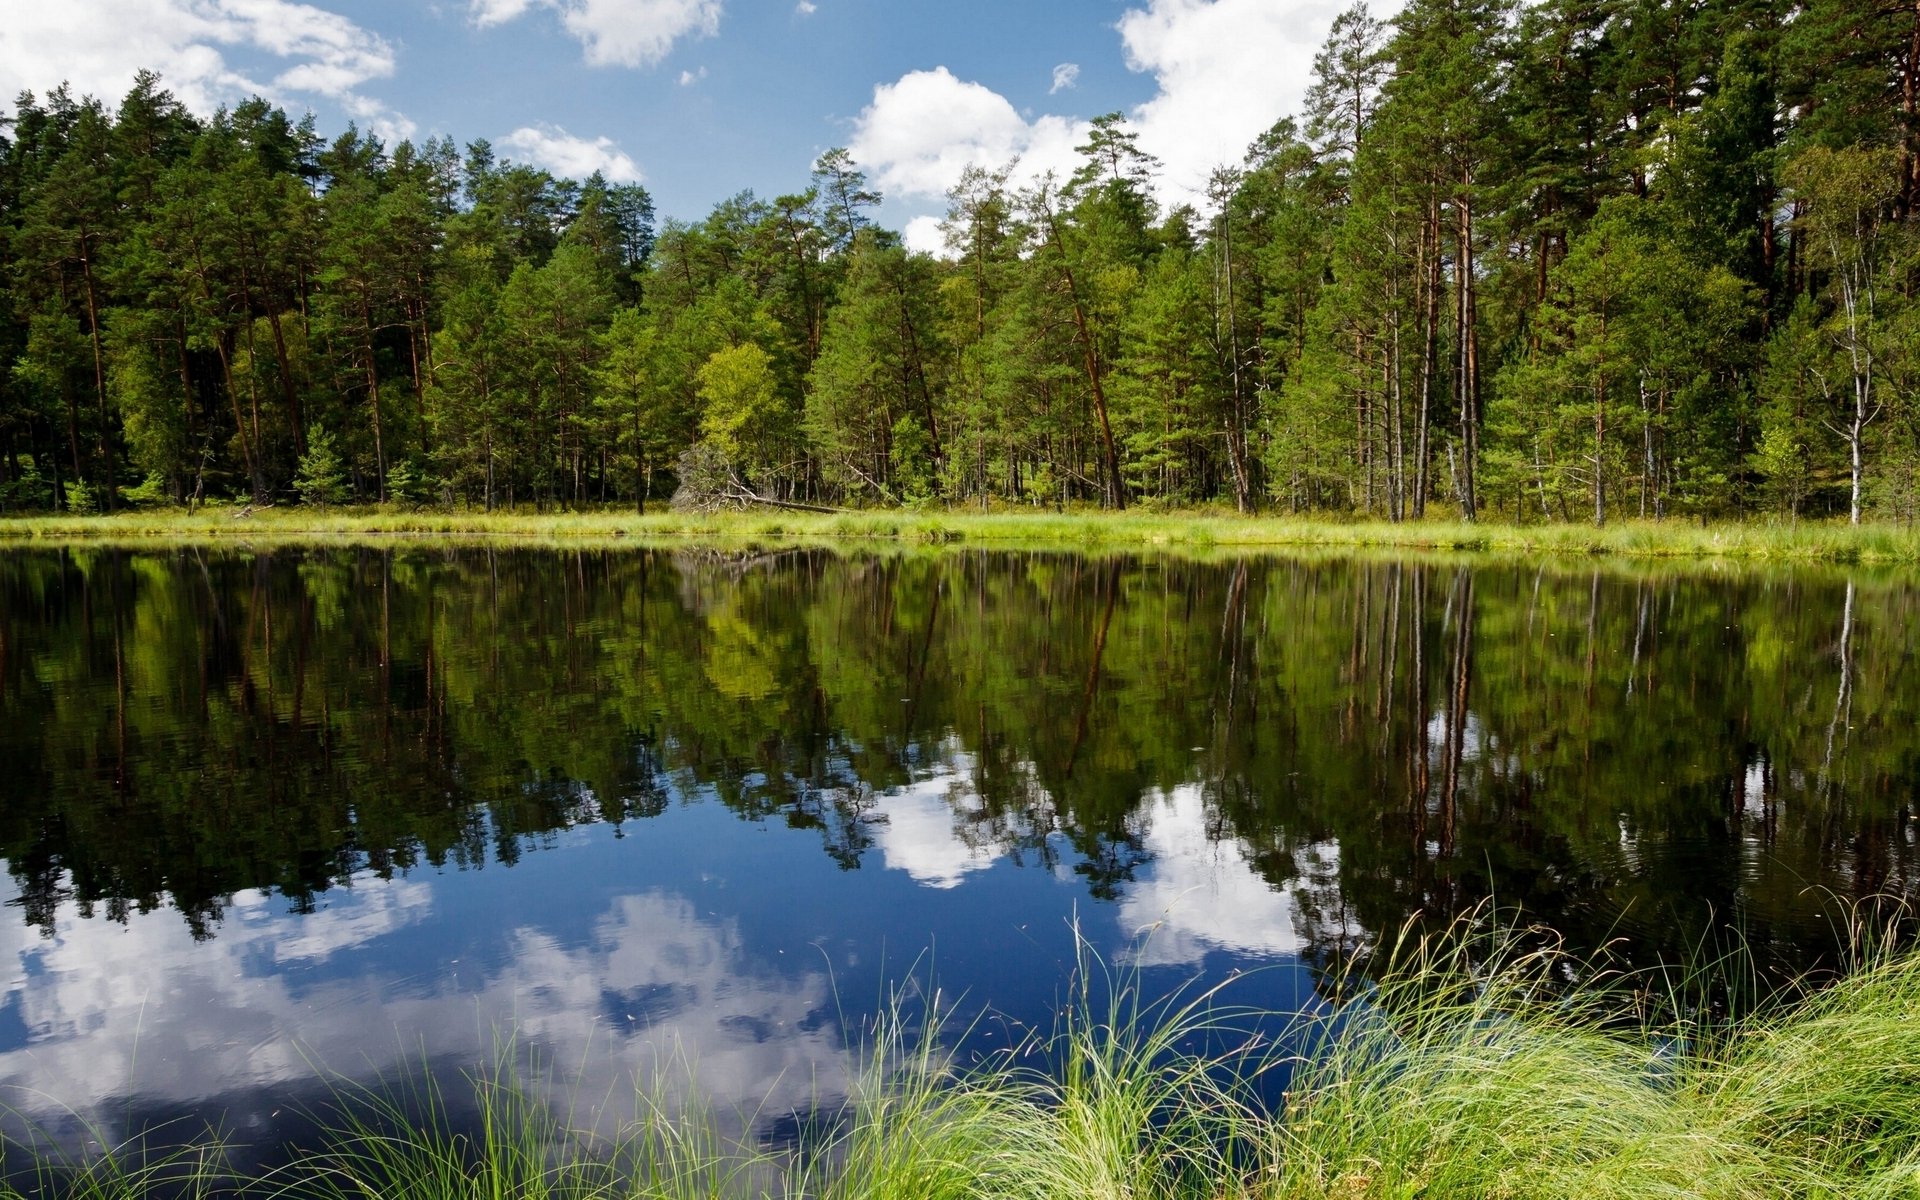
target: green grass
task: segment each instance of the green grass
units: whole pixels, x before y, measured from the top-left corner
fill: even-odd
[[[546,1081],[522,1083],[510,1054],[469,1081],[478,1121],[457,1129],[439,1092],[346,1092],[326,1143],[266,1180],[220,1181],[217,1148],[177,1153],[145,1168],[127,1151],[64,1188],[51,1168],[29,1181],[34,1194],[133,1200],[162,1185],[300,1200],[516,1200],[810,1198],[821,1200],[1362,1200],[1867,1198],[1920,1196],[1920,956],[1872,950],[1837,984],[1800,990],[1743,1019],[1699,1019],[1694,980],[1612,975],[1517,934],[1404,938],[1375,979],[1351,975],[1348,1001],[1305,1016],[1305,1054],[1285,1061],[1255,1039],[1209,1053],[1242,1018],[1211,993],[1147,1004],[1126,978],[1083,989],[1051,1038],[963,1070],[931,1038],[885,1033],[861,1055],[867,1065],[851,1097],[794,1150],[729,1136],[699,1102],[641,1095],[632,1123],[607,1133],[554,1106]],[[1254,1099],[1257,1080],[1281,1065],[1294,1070],[1283,1109],[1269,1112]]]
[[[889,510],[828,514],[785,512],[686,514],[658,511],[642,517],[620,509],[541,514],[433,510],[273,508],[236,518],[237,509],[205,508],[191,514],[173,509],[142,510],[107,516],[0,518],[0,543],[199,541],[265,542],[410,538],[567,543],[618,541],[964,543],[1002,546],[1209,549],[1241,547],[1307,547],[1479,551],[1529,555],[1603,555],[1641,558],[1920,564],[1920,533],[1907,526],[1821,522],[1749,522],[1702,525],[1680,521],[1625,521],[1606,526],[1479,524],[1442,520],[1399,523],[1236,515],[1215,510],[1180,513],[910,511]]]

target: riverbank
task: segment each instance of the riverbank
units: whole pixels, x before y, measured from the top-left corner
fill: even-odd
[[[484,1195],[546,1200],[713,1200],[803,1196],[831,1200],[1386,1200],[1390,1198],[1754,1200],[1912,1196],[1920,1182],[1920,957],[1878,954],[1841,981],[1732,1022],[1695,1020],[1705,976],[1612,978],[1555,953],[1481,941],[1418,944],[1377,981],[1350,977],[1352,1000],[1299,1018],[1301,1055],[1285,1059],[1259,1040],[1221,1034],[1243,1026],[1221,992],[1156,1004],[1103,973],[1085,977],[1116,986],[1083,992],[1054,1035],[969,1068],[955,1066],[931,1039],[880,1036],[852,1097],[825,1099],[819,1111],[757,1115],[796,1132],[789,1140],[750,1134],[736,1137],[693,1097],[640,1091],[636,1119],[609,1133],[592,1128],[594,1107],[553,1098],[549,1080],[524,1075],[511,1048],[456,1096],[416,1088],[397,1099],[344,1086],[314,1148],[262,1179],[228,1178],[212,1142],[142,1163],[136,1146],[68,1165],[51,1159],[0,1194],[126,1200],[152,1195],[269,1196],[309,1200],[443,1200]],[[1263,1076],[1290,1071],[1284,1105],[1277,1113],[1256,1098]],[[1189,1049],[1198,1042],[1234,1048],[1207,1054]],[[1680,1015],[1657,1021],[1646,1012],[1664,1006]]]
[[[1678,521],[1628,521],[1601,528],[1573,525],[1518,525],[1440,521],[1395,523],[1197,513],[1052,513],[883,510],[829,514],[795,512],[688,514],[661,511],[643,516],[612,510],[542,514],[433,510],[275,508],[252,511],[209,507],[190,514],[180,510],[146,510],[107,516],[0,517],[0,545],[81,542],[225,542],[374,541],[405,538],[511,542],[585,543],[629,539],[657,542],[751,543],[864,541],[1106,549],[1311,547],[1465,551],[1528,555],[1889,564],[1920,564],[1920,532],[1906,525],[1809,522],[1695,524]]]

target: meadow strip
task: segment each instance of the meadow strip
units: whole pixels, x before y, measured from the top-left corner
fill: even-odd
[[[1216,513],[1000,512],[879,510],[828,514],[785,512],[697,514],[608,510],[539,514],[428,510],[283,508],[250,512],[218,508],[196,511],[158,510],[102,516],[0,518],[0,544],[97,543],[366,541],[405,538],[567,544],[627,539],[698,543],[875,542],[1110,549],[1299,547],[1463,551],[1529,556],[1582,556],[1900,565],[1920,563],[1920,532],[1900,525],[1798,522],[1699,525],[1677,521],[1628,521],[1603,526],[1317,520]]]

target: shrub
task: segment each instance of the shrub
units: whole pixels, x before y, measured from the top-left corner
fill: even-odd
[[[345,499],[347,491],[344,467],[331,434],[318,426],[308,429],[308,449],[300,458],[293,484],[303,503],[319,506],[341,503]]]

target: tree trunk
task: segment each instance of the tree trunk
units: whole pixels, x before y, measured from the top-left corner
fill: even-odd
[[[113,445],[104,380],[104,360],[94,279],[92,271],[90,246],[83,239],[81,260],[85,286],[100,425],[97,442],[102,464],[103,493],[101,502],[105,510],[111,512],[116,506],[115,474],[113,460]]]
[[[1457,202],[1458,234],[1456,271],[1459,291],[1460,390],[1462,462],[1459,475],[1459,491],[1463,518],[1471,522],[1477,518],[1476,475],[1479,444],[1479,366],[1477,348],[1477,314],[1471,201],[1466,191],[1472,187],[1471,174],[1462,177],[1463,193]]]
[[[1096,409],[1105,455],[1105,485],[1111,508],[1125,509],[1126,498],[1120,473],[1115,440],[1112,433],[1107,403],[1099,367],[1097,351],[1071,266],[1050,205],[1043,205],[1048,224],[1049,237],[1060,259],[1061,269],[1068,288],[1074,322],[1083,353],[1083,363]]]
[[[1429,478],[1430,450],[1429,440],[1431,427],[1433,394],[1438,369],[1437,354],[1440,283],[1440,216],[1437,196],[1430,199],[1423,240],[1426,259],[1423,283],[1423,342],[1413,506],[1414,519],[1423,519],[1431,483]]]
[[[373,320],[369,298],[363,286],[361,294],[366,371],[375,448],[375,498],[382,503],[385,499],[386,461],[384,453],[381,407],[373,335]]]

